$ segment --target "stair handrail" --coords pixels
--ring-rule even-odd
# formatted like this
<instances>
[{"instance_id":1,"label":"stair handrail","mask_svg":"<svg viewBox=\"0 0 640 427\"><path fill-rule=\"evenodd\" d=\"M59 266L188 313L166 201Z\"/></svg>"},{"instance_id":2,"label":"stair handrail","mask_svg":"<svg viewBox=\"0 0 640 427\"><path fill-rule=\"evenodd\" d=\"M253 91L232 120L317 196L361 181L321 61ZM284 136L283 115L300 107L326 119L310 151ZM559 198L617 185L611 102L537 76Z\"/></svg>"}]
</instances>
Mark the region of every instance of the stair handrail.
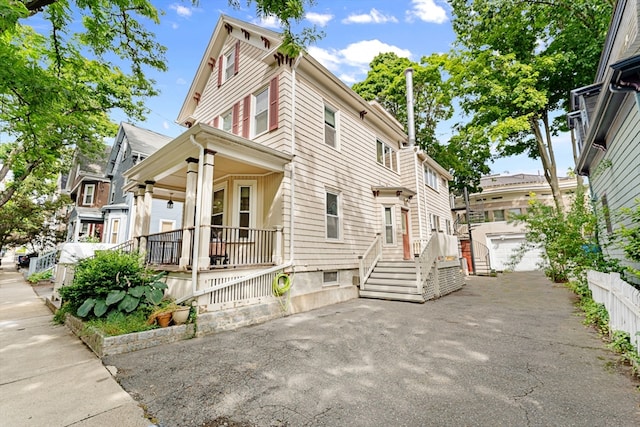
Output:
<instances>
[{"instance_id":1,"label":"stair handrail","mask_svg":"<svg viewBox=\"0 0 640 427\"><path fill-rule=\"evenodd\" d=\"M418 293L422 295L424 288L424 284L428 279L431 269L434 268L435 263L440 251L439 243L436 232L432 234L420 255L415 258L416 270L416 284ZM437 279L437 275L434 275L436 283L435 282L436 290L438 289Z\"/></svg>"},{"instance_id":2,"label":"stair handrail","mask_svg":"<svg viewBox=\"0 0 640 427\"><path fill-rule=\"evenodd\" d=\"M359 256L359 279L361 289L364 290L366 281L372 272L382 255L382 241L381 234L377 232L376 236L371 244L364 253L363 255Z\"/></svg>"},{"instance_id":3,"label":"stair handrail","mask_svg":"<svg viewBox=\"0 0 640 427\"><path fill-rule=\"evenodd\" d=\"M488 269L487 273L490 273L491 269L490 259L489 252L489 248L485 245L475 240L473 241L474 251L474 255L476 259L484 261ZM474 272L476 274L478 273Z\"/></svg>"}]
</instances>

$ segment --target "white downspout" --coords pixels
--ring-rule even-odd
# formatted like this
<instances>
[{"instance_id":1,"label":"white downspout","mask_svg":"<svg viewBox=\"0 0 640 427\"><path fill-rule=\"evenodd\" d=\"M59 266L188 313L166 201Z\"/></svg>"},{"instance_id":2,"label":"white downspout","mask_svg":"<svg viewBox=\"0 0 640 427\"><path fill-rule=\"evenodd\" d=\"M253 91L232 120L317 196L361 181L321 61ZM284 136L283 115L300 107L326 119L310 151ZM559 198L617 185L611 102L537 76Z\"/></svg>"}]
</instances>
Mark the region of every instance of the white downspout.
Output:
<instances>
[{"instance_id":1,"label":"white downspout","mask_svg":"<svg viewBox=\"0 0 640 427\"><path fill-rule=\"evenodd\" d=\"M291 94L291 154L292 156L290 176L290 216L289 220L290 226L290 236L289 259L288 265L293 265L294 255L294 250L295 208L295 165L296 145L295 141L296 111L296 70L303 55L300 53L292 67Z\"/></svg>"},{"instance_id":2,"label":"white downspout","mask_svg":"<svg viewBox=\"0 0 640 427\"><path fill-rule=\"evenodd\" d=\"M197 290L198 270L198 262L199 254L196 253L199 247L200 233L200 209L201 202L200 198L202 194L203 180L204 147L204 146L198 142L193 135L190 135L190 142L200 148L198 167L198 174L196 194L195 216L194 235L192 241L193 245L192 258L192 295L195 295Z\"/></svg>"}]
</instances>

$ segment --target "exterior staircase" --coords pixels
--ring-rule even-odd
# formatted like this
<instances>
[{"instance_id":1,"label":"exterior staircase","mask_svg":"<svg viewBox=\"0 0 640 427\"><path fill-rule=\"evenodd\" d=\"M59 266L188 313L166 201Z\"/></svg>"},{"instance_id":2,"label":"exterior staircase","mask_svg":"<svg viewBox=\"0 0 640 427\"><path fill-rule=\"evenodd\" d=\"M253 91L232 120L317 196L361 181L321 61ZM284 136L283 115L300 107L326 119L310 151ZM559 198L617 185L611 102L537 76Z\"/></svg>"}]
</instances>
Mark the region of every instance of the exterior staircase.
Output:
<instances>
[{"instance_id":1,"label":"exterior staircase","mask_svg":"<svg viewBox=\"0 0 640 427\"><path fill-rule=\"evenodd\" d=\"M417 284L416 266L414 261L379 261L364 284L361 284L359 295L362 298L370 298L391 300L424 303L425 300L422 294L418 292L416 282Z\"/></svg>"}]
</instances>

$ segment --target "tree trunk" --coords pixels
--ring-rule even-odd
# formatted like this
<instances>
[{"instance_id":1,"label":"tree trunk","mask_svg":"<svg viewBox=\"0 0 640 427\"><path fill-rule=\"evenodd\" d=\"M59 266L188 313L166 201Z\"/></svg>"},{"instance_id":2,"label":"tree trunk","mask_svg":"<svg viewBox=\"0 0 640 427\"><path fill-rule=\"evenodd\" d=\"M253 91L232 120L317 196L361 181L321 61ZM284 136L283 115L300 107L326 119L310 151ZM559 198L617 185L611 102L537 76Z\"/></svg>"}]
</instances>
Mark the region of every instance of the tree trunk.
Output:
<instances>
[{"instance_id":1,"label":"tree trunk","mask_svg":"<svg viewBox=\"0 0 640 427\"><path fill-rule=\"evenodd\" d=\"M542 120L545 132L544 137L540 128L538 119L534 117L531 120L531 127L536 139L539 153L543 168L545 178L550 186L557 211L560 213L564 213L564 205L561 192L560 191L555 160L549 127L548 112L542 112Z\"/></svg>"}]
</instances>

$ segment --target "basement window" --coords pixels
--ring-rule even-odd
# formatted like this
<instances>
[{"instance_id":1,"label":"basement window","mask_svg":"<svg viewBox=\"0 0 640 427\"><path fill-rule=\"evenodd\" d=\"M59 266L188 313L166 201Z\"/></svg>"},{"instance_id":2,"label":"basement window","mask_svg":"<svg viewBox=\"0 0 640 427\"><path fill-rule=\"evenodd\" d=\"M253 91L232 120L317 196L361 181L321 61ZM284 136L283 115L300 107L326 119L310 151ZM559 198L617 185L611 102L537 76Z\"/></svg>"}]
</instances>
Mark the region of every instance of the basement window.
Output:
<instances>
[{"instance_id":1,"label":"basement window","mask_svg":"<svg viewBox=\"0 0 640 427\"><path fill-rule=\"evenodd\" d=\"M338 280L338 272L336 271L326 271L324 272L323 273L323 284L326 285L332 285L337 284Z\"/></svg>"}]
</instances>

